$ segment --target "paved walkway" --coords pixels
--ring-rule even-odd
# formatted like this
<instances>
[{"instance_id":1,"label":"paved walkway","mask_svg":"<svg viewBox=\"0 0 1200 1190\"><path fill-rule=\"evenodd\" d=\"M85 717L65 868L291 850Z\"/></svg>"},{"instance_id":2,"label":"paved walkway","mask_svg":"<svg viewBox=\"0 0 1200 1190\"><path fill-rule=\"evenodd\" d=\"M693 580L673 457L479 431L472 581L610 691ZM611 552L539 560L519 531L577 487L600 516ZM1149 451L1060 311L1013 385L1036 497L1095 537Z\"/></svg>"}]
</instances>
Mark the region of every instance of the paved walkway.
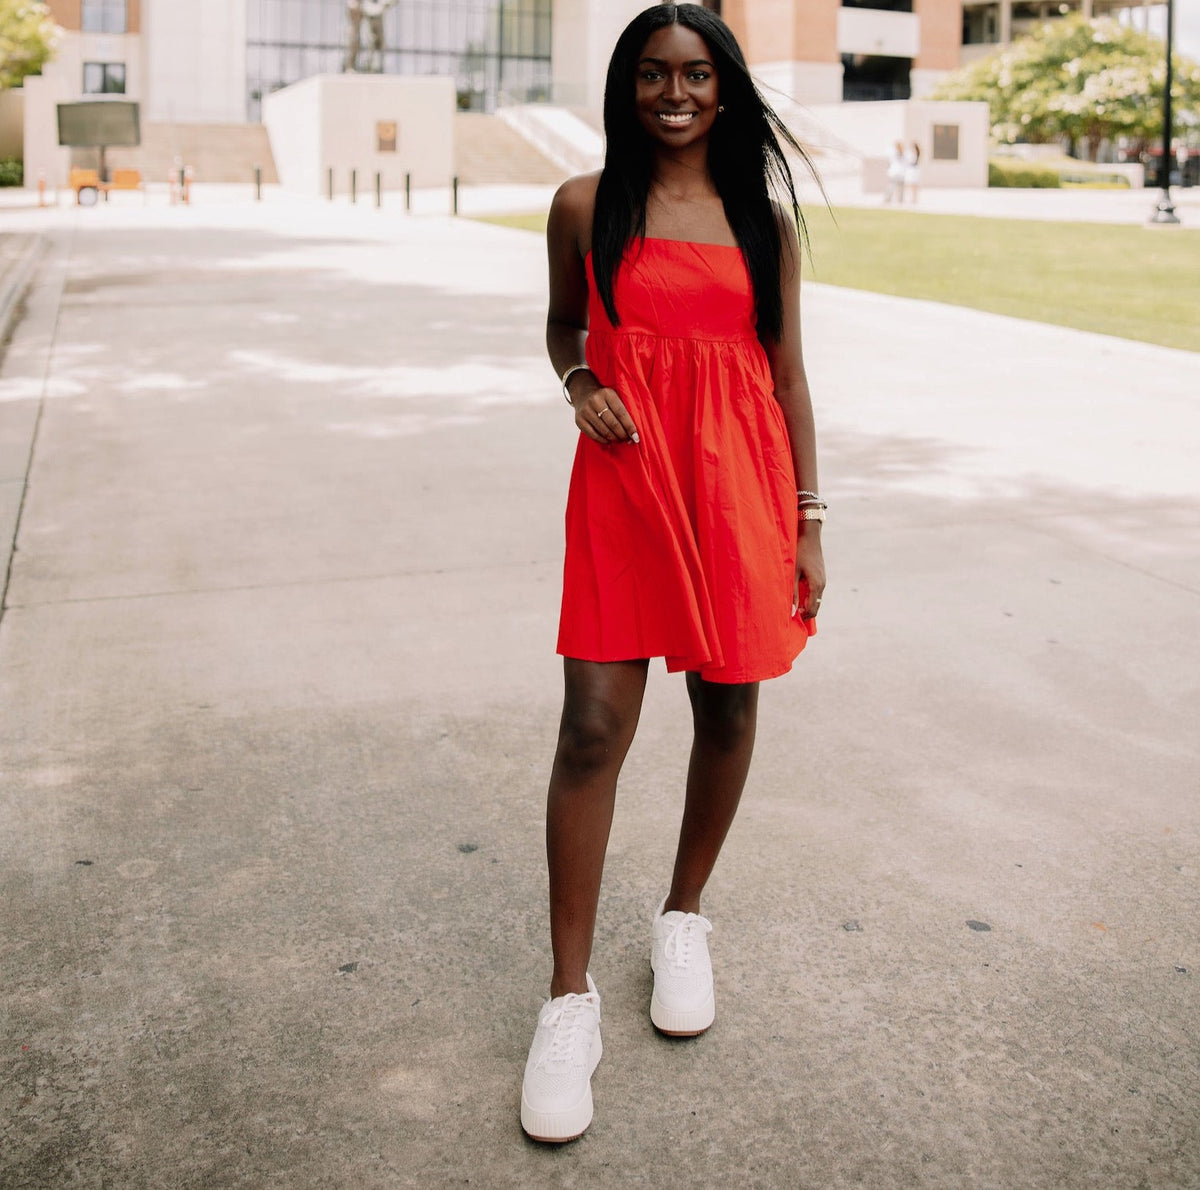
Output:
<instances>
[{"instance_id":1,"label":"paved walkway","mask_svg":"<svg viewBox=\"0 0 1200 1190\"><path fill-rule=\"evenodd\" d=\"M594 1080L597 1120L582 1142L554 1152L523 1140L517 1122L519 1075L548 972L541 821L561 685L554 647L563 500L574 432L543 354L544 260L537 238L485 225L278 198L258 206L215 195L188 209L115 202L105 210L7 211L5 228L45 230L50 242L0 373L0 490L24 499L0 637L3 768L0 778L0 1182L7 1187L630 1187L1182 1187L1200 1185L1200 906L1197 902L1200 532L1194 444L1200 439L1200 356L917 302L810 286L805 297L806 343L822 436L831 582L819 633L792 675L764 687L759 749L744 805L708 896L719 996L718 1025L696 1043L661 1040L648 1025L648 918L667 880L688 741L683 685L657 667L619 800L592 970L604 997L605 1057Z\"/></svg>"},{"instance_id":2,"label":"paved walkway","mask_svg":"<svg viewBox=\"0 0 1200 1190\"><path fill-rule=\"evenodd\" d=\"M950 189L922 188L917 202L904 202L902 209L930 213L974 215L990 217L1109 223L1147 224L1162 194L1157 190L1091 191L1084 190ZM459 197L460 214L469 215L547 211L555 186L546 185L495 185L462 188ZM822 178L828 198L836 206L884 207L881 195L863 193L857 174L845 175L828 168ZM198 201L206 207L246 204L252 196L251 186L217 184L197 187ZM1174 188L1170 194L1185 232L1200 230L1200 188ZM412 197L413 213L429 215L451 214L453 199L450 189L415 190ZM273 207L313 207L313 200L288 193L276 186L263 187L264 200ZM30 191L0 189L0 210L36 210L36 199ZM816 204L822 201L818 188L799 170L797 174L802 202ZM151 185L147 203L151 208L168 205L167 186ZM403 194L389 193L383 196L384 210L398 215L403 212ZM142 208L143 200L134 195L116 195L111 201ZM361 195L355 207L363 212L374 208L374 194ZM67 208L73 199L65 190L56 198L60 210ZM351 206L347 198L341 195L331 207Z\"/></svg>"}]
</instances>

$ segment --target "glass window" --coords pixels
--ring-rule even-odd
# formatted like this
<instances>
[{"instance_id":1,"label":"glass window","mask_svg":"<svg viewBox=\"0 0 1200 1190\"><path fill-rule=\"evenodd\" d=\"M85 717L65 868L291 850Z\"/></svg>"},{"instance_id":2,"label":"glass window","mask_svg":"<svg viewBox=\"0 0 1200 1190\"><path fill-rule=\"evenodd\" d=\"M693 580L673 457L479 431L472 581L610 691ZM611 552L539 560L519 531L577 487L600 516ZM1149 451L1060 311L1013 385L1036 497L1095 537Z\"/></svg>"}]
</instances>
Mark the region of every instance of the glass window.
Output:
<instances>
[{"instance_id":1,"label":"glass window","mask_svg":"<svg viewBox=\"0 0 1200 1190\"><path fill-rule=\"evenodd\" d=\"M501 83L515 100L549 94L553 0L394 0L384 13L385 52L383 66L385 72L404 74L439 73L457 78L461 104L466 96L473 108L490 109L496 104ZM315 73L340 71L344 65L351 31L346 0L247 0L247 103L250 119L261 119L261 95ZM360 70L367 66L370 37L365 21L361 33ZM110 0L88 0L99 5Z\"/></svg>"},{"instance_id":2,"label":"glass window","mask_svg":"<svg viewBox=\"0 0 1200 1190\"><path fill-rule=\"evenodd\" d=\"M963 45L994 44L999 41L998 30L998 5L990 4L963 8L962 20L963 24L962 41Z\"/></svg>"},{"instance_id":3,"label":"glass window","mask_svg":"<svg viewBox=\"0 0 1200 1190\"><path fill-rule=\"evenodd\" d=\"M81 19L81 27L84 32L111 33L126 33L126 0L82 0Z\"/></svg>"},{"instance_id":4,"label":"glass window","mask_svg":"<svg viewBox=\"0 0 1200 1190\"><path fill-rule=\"evenodd\" d=\"M912 13L913 9L913 0L842 0L842 7L863 8L889 11L906 12Z\"/></svg>"},{"instance_id":5,"label":"glass window","mask_svg":"<svg viewBox=\"0 0 1200 1190\"><path fill-rule=\"evenodd\" d=\"M86 62L83 68L83 94L124 94L126 87L126 68L124 63L108 63Z\"/></svg>"}]
</instances>

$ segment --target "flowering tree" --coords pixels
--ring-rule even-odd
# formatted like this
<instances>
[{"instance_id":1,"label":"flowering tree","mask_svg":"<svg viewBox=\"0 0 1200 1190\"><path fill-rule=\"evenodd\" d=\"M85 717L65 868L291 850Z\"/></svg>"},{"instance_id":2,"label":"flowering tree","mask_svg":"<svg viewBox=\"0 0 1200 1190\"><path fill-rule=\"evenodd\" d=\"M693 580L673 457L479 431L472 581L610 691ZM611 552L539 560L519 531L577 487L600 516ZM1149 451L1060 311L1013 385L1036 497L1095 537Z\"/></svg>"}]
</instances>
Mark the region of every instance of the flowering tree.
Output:
<instances>
[{"instance_id":1,"label":"flowering tree","mask_svg":"<svg viewBox=\"0 0 1200 1190\"><path fill-rule=\"evenodd\" d=\"M1088 20L1075 16L1044 23L1033 33L947 77L933 94L932 98L982 100L989 103L993 138L1004 143L1023 141L1041 144L1065 139L1086 146L1089 159L1094 159L1101 141L1125 136L1142 145L1161 133L1165 56L1163 42L1104 18ZM1173 54L1173 104L1179 126L1200 125L1200 65Z\"/></svg>"},{"instance_id":2,"label":"flowering tree","mask_svg":"<svg viewBox=\"0 0 1200 1190\"><path fill-rule=\"evenodd\" d=\"M35 0L0 0L0 90L18 86L26 75L38 74L53 54L59 31L51 18L46 4Z\"/></svg>"}]
</instances>

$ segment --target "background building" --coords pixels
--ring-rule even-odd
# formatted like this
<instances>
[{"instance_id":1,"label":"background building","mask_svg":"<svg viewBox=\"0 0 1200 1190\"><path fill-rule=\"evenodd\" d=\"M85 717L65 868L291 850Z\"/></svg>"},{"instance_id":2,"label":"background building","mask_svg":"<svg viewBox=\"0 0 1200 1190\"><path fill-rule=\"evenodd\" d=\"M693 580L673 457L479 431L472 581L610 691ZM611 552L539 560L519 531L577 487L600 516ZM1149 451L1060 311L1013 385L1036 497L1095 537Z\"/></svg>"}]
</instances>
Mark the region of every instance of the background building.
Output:
<instances>
[{"instance_id":1,"label":"background building","mask_svg":"<svg viewBox=\"0 0 1200 1190\"><path fill-rule=\"evenodd\" d=\"M347 0L47 0L54 17L67 33L53 69L72 80L78 93L122 92L140 98L149 121L257 122L265 93L315 75L342 71L347 55ZM1141 0L709 0L737 34L757 75L801 103L902 99L922 95L948 71L1030 30L1037 22L1076 10L1088 15L1162 8ZM602 88L603 66L615 35L646 0L393 0L383 15L385 46L383 74L454 76L460 110L489 111L502 104L545 100L575 106L595 106Z\"/></svg>"},{"instance_id":2,"label":"background building","mask_svg":"<svg viewBox=\"0 0 1200 1190\"><path fill-rule=\"evenodd\" d=\"M26 80L24 124L27 177L63 180L71 155L56 148L54 103L91 94L124 94L140 102L146 143L137 159L149 176L163 176L178 156L197 162L198 177L242 177L269 152L260 125L264 96L309 77L342 72L348 58L347 0L47 0L64 35L57 57L41 78ZM821 105L922 98L948 71L1026 31L1034 22L1074 10L1097 14L1131 9L1130 0L710 0L737 35L757 76L779 104ZM383 15L383 74L451 76L461 112L487 113L530 102L555 104L595 118L601 106L606 62L618 32L646 0L391 0ZM1131 6L1145 15L1162 7L1135 0Z\"/></svg>"}]
</instances>

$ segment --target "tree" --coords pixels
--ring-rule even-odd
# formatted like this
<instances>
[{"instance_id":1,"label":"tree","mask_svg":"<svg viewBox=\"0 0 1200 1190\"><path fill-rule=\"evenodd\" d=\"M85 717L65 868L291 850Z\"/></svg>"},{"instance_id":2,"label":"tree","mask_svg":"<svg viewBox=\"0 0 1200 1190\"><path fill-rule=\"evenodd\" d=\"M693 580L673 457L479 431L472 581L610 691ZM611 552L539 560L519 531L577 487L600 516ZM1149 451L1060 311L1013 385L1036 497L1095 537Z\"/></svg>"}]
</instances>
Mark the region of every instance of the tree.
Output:
<instances>
[{"instance_id":1,"label":"tree","mask_svg":"<svg viewBox=\"0 0 1200 1190\"><path fill-rule=\"evenodd\" d=\"M1165 56L1164 43L1107 18L1087 20L1077 15L1045 23L1028 36L944 79L931 98L953 100L982 100L989 103L993 137L1000 142L1050 143L1064 139L1087 147L1087 156L1094 160L1101 141L1126 137L1141 145L1161 133ZM1174 54L1172 99L1181 127L1200 124L1200 65Z\"/></svg>"},{"instance_id":2,"label":"tree","mask_svg":"<svg viewBox=\"0 0 1200 1190\"><path fill-rule=\"evenodd\" d=\"M26 76L38 73L53 54L60 31L51 18L46 4L35 0L0 0L0 90L17 87Z\"/></svg>"}]
</instances>

